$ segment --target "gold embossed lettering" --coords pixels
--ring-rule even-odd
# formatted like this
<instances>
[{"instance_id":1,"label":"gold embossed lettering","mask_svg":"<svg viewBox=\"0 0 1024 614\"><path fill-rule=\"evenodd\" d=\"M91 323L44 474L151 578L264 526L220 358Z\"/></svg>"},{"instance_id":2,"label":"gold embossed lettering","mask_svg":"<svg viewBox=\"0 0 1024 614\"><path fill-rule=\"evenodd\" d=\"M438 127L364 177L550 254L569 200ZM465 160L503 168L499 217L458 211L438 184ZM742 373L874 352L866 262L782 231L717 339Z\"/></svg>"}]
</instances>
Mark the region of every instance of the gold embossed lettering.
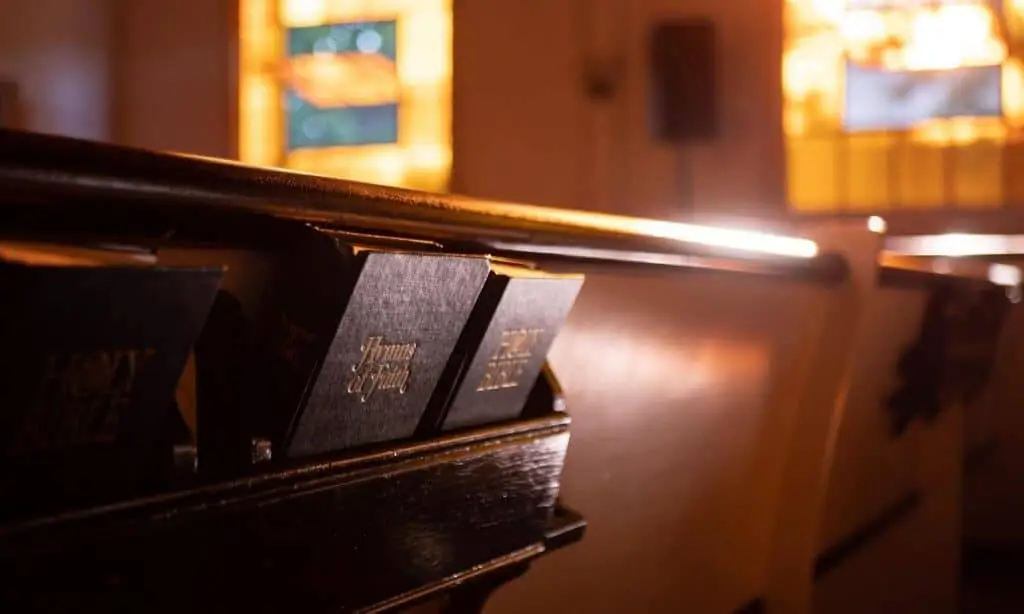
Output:
<instances>
[{"instance_id":1,"label":"gold embossed lettering","mask_svg":"<svg viewBox=\"0 0 1024 614\"><path fill-rule=\"evenodd\" d=\"M402 395L408 390L411 376L411 364L417 348L417 343L389 343L381 336L371 336L360 346L361 356L358 363L352 366L346 390L350 394L358 394L361 402L365 402L379 391L395 391Z\"/></svg>"},{"instance_id":2,"label":"gold embossed lettering","mask_svg":"<svg viewBox=\"0 0 1024 614\"><path fill-rule=\"evenodd\" d=\"M156 353L151 349L116 349L55 354L47 356L38 394L11 448L11 452L17 454L82 445L108 443L116 439L122 415L129 405L138 373L146 361Z\"/></svg>"},{"instance_id":3,"label":"gold embossed lettering","mask_svg":"<svg viewBox=\"0 0 1024 614\"><path fill-rule=\"evenodd\" d=\"M543 333L543 329L515 329L502 332L498 347L488 362L483 376L477 387L477 391L488 391L518 387L523 384L521 380L526 366L535 353L540 337Z\"/></svg>"}]
</instances>

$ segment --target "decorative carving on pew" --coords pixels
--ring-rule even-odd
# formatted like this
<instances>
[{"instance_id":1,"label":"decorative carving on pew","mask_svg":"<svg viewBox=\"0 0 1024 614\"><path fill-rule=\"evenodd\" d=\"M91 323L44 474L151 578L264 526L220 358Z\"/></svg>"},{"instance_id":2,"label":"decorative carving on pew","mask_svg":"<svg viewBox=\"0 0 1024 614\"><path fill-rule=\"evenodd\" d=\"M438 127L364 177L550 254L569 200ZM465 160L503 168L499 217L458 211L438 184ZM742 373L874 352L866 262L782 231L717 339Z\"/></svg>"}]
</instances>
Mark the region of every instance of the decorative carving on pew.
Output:
<instances>
[{"instance_id":1,"label":"decorative carving on pew","mask_svg":"<svg viewBox=\"0 0 1024 614\"><path fill-rule=\"evenodd\" d=\"M901 356L897 368L902 384L886 399L885 407L891 415L894 436L901 435L915 419L933 420L946 408L958 404L969 406L983 390L990 377L1000 331L1009 306L1005 290L994 286L981 287L939 282L930 296L917 339Z\"/></svg>"}]
</instances>

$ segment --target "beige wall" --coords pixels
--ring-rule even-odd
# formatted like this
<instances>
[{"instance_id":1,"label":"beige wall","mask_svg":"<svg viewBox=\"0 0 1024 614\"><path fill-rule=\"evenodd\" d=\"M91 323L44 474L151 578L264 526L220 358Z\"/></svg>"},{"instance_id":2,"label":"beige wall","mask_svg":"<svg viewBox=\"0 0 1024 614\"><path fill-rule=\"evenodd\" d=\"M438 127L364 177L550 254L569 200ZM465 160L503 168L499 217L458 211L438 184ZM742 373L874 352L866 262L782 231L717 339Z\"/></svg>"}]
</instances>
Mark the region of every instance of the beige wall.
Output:
<instances>
[{"instance_id":1,"label":"beige wall","mask_svg":"<svg viewBox=\"0 0 1024 614\"><path fill-rule=\"evenodd\" d=\"M503 199L674 218L696 213L709 215L779 211L783 200L783 167L778 84L781 37L781 3L734 0L727 2L708 0L455 0L455 147L453 191ZM234 78L236 4L235 0L109 0L117 3L117 141L133 145L231 157L234 152L235 93ZM653 142L647 128L647 32L656 18L674 16L711 16L720 27L720 91L723 131L718 142L682 150ZM607 59L620 67L616 97L603 103L588 99L584 87L584 65L592 58ZM693 175L692 191L683 177ZM693 164L688 173L680 169L683 164Z\"/></svg>"},{"instance_id":2,"label":"beige wall","mask_svg":"<svg viewBox=\"0 0 1024 614\"><path fill-rule=\"evenodd\" d=\"M236 8L235 0L29 0L0 0L0 78L17 81L20 92L20 128L158 149L170 149L217 156L231 156L234 152L234 63Z\"/></svg>"},{"instance_id":3,"label":"beige wall","mask_svg":"<svg viewBox=\"0 0 1024 614\"><path fill-rule=\"evenodd\" d=\"M455 0L454 147L453 190L478 196L570 206L581 206L585 167L580 150L586 130L586 111L579 71L585 24L579 19L583 3L567 1Z\"/></svg>"},{"instance_id":4,"label":"beige wall","mask_svg":"<svg viewBox=\"0 0 1024 614\"><path fill-rule=\"evenodd\" d=\"M765 2L758 0L690 0L682 2L671 0L648 0L641 2L624 1L631 7L629 50L629 87L624 105L628 107L627 123L640 127L647 112L646 50L645 37L652 19L673 15L705 15L713 18L719 29L719 93L721 138L710 145L697 147L683 156L692 160L693 212L714 216L727 213L766 213L781 207L784 200L781 94L782 2ZM637 209L657 217L676 218L687 213L685 186L677 185L681 152L652 143L644 129L629 130L628 146L621 159L629 178L627 191L620 199L622 209Z\"/></svg>"},{"instance_id":5,"label":"beige wall","mask_svg":"<svg viewBox=\"0 0 1024 614\"><path fill-rule=\"evenodd\" d=\"M31 130L94 139L107 139L110 135L111 36L110 23L111 0L0 0L0 79L11 79L17 83L20 91L20 127Z\"/></svg>"},{"instance_id":6,"label":"beige wall","mask_svg":"<svg viewBox=\"0 0 1024 614\"><path fill-rule=\"evenodd\" d=\"M237 7L235 0L112 0L116 5L115 23L116 59L116 121L114 127L115 140L126 145L232 158L235 152L235 50Z\"/></svg>"},{"instance_id":7,"label":"beige wall","mask_svg":"<svg viewBox=\"0 0 1024 614\"><path fill-rule=\"evenodd\" d=\"M460 0L456 2L455 170L457 191L494 197L670 218L684 217L691 212L712 215L780 210L784 199L780 92L781 2L693 0L590 0L584 1ZM719 68L722 135L715 143L681 149L653 142L647 128L648 98L647 33L656 19L674 16L712 16L719 29ZM609 101L592 101L584 93L583 67L588 58L611 59L621 66L616 97ZM685 178L685 164L693 177L692 192Z\"/></svg>"}]
</instances>

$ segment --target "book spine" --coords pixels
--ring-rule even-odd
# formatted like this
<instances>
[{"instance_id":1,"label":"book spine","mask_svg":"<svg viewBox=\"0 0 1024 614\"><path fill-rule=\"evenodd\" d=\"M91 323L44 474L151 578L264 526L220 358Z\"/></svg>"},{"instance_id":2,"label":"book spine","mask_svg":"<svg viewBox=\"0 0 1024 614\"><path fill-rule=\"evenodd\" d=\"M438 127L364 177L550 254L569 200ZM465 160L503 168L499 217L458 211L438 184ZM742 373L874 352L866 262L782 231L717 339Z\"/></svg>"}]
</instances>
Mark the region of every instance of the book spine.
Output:
<instances>
[{"instance_id":1,"label":"book spine","mask_svg":"<svg viewBox=\"0 0 1024 614\"><path fill-rule=\"evenodd\" d=\"M418 426L416 433L419 438L429 438L439 432L455 395L462 385L471 362L484 337L509 282L509 278L504 275L490 273L467 323L460 336L455 349L428 404L428 408Z\"/></svg>"}]
</instances>

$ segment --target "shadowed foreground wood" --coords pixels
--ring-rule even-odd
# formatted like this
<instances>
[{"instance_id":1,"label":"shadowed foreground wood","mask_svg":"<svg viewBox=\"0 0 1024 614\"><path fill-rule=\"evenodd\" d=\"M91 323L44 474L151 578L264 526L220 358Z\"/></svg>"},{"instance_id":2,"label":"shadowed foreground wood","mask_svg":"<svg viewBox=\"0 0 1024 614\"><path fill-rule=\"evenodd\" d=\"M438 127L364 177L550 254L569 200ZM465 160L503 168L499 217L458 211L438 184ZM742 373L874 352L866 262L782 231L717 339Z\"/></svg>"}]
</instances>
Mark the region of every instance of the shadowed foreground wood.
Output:
<instances>
[{"instance_id":1,"label":"shadowed foreground wood","mask_svg":"<svg viewBox=\"0 0 1024 614\"><path fill-rule=\"evenodd\" d=\"M389 609L408 604L503 568L517 566L544 552L546 529L555 504L560 470L568 442L568 417L557 415L508 427L485 429L334 462L282 471L202 489L0 528L0 601L13 611L39 610L176 611L182 608L284 608L295 611Z\"/></svg>"}]
</instances>

